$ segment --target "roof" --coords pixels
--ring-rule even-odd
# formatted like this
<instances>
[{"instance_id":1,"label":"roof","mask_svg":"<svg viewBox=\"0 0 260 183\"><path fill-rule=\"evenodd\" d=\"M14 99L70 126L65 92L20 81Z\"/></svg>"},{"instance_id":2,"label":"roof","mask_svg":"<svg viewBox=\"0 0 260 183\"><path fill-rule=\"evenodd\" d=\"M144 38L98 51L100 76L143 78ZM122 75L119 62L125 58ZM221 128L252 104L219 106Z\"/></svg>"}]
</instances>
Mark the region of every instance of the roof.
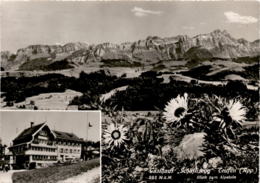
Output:
<instances>
[{"instance_id":1,"label":"roof","mask_svg":"<svg viewBox=\"0 0 260 183\"><path fill-rule=\"evenodd\" d=\"M17 143L26 142L30 141L32 139L32 135L40 129L45 123L41 123L41 124L36 125L28 128L22 131L13 141L13 142L17 144Z\"/></svg>"},{"instance_id":2,"label":"roof","mask_svg":"<svg viewBox=\"0 0 260 183\"><path fill-rule=\"evenodd\" d=\"M25 143L31 141L32 139L33 134L35 133L45 125L47 124L45 123L41 123L28 128L22 131L13 141L14 145L16 144ZM56 139L62 140L73 141L81 142L84 141L75 135L76 134L64 132L53 130L51 130L56 137Z\"/></svg>"},{"instance_id":3,"label":"roof","mask_svg":"<svg viewBox=\"0 0 260 183\"><path fill-rule=\"evenodd\" d=\"M66 140L73 141L83 142L84 141L75 135L76 134L64 132L53 130L54 134L56 135L56 139L62 140Z\"/></svg>"}]
</instances>

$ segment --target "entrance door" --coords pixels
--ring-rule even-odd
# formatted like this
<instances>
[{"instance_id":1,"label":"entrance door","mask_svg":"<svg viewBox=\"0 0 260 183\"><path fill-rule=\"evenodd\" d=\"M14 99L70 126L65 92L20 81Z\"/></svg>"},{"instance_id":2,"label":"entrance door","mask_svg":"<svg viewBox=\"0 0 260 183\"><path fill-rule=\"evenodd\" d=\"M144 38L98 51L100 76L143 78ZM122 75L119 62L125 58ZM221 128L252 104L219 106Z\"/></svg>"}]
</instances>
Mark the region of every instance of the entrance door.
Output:
<instances>
[{"instance_id":1,"label":"entrance door","mask_svg":"<svg viewBox=\"0 0 260 183\"><path fill-rule=\"evenodd\" d=\"M22 155L18 155L17 157L16 155L16 163L18 167L23 168L28 168L29 164L29 156Z\"/></svg>"}]
</instances>

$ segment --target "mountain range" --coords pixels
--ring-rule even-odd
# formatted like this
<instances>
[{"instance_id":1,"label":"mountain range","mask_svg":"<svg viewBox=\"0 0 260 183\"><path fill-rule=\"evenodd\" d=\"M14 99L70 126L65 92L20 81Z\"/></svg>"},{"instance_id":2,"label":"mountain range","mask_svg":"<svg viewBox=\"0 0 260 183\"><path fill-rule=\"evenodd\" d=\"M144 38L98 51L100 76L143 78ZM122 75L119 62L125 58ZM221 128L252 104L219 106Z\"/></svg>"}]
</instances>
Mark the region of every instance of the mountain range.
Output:
<instances>
[{"instance_id":1,"label":"mountain range","mask_svg":"<svg viewBox=\"0 0 260 183\"><path fill-rule=\"evenodd\" d=\"M16 53L12 53L8 51L1 51L1 71L13 71L38 70L42 70L46 71L51 70L60 70L72 68L93 63L97 63L104 66L121 66L130 67L152 65L162 61L167 62L182 61L180 60L190 61L194 60L199 61L219 59L224 60L231 60L245 58L256 57L260 55L260 39L251 42L242 38L238 39L233 38L226 30L215 30L214 31L206 34L200 34L193 37L190 37L186 35L180 35L173 37L161 38L157 36L149 36L145 39L132 42L127 42L119 44L108 43L96 44L90 44L78 42L74 43L68 43L64 45L31 45L25 48L18 49Z\"/></svg>"}]
</instances>

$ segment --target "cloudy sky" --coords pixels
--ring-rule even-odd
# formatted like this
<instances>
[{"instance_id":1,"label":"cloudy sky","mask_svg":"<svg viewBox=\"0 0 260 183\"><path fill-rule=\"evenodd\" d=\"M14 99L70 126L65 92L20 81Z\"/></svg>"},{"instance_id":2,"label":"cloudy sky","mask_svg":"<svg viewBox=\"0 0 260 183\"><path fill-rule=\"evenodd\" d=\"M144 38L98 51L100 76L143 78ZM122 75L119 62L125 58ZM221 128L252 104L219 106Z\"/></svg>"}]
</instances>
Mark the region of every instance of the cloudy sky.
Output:
<instances>
[{"instance_id":1,"label":"cloudy sky","mask_svg":"<svg viewBox=\"0 0 260 183\"><path fill-rule=\"evenodd\" d=\"M139 39L143 39L150 35L164 37L174 36L180 34L185 34L192 36L201 33L207 33L217 29L226 30L236 38L244 38L251 41L259 38L259 2L189 2L85 2L77 2L2 2L1 31L1 40L2 50L7 50L16 51L18 48L25 47L31 44L55 44L79 41L83 42L92 43L110 42L117 43L128 41L134 41Z\"/></svg>"},{"instance_id":2,"label":"cloudy sky","mask_svg":"<svg viewBox=\"0 0 260 183\"><path fill-rule=\"evenodd\" d=\"M53 130L63 131L76 134L80 138L86 139L88 136L88 140L96 141L100 141L100 112L89 112L83 111L85 112L79 111L78 112L46 111L0 111L0 137L3 143L9 145L15 137L17 137L22 131L30 126L30 122L34 122L36 124L42 123L46 121L48 126ZM88 127L89 121L92 127ZM87 132L87 127L88 129L88 135Z\"/></svg>"}]
</instances>

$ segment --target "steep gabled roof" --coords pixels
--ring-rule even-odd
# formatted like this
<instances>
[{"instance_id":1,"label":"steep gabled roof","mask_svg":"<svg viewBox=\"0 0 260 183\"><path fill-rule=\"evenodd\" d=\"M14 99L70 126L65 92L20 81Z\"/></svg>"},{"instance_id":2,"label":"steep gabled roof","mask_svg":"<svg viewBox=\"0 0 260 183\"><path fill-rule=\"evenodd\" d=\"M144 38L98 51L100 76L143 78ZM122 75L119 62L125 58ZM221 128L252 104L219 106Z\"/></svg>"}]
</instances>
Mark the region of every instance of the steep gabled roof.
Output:
<instances>
[{"instance_id":1,"label":"steep gabled roof","mask_svg":"<svg viewBox=\"0 0 260 183\"><path fill-rule=\"evenodd\" d=\"M84 141L75 135L76 134L64 132L53 130L54 134L56 135L56 139L61 140L75 141L79 142L83 142Z\"/></svg>"},{"instance_id":2,"label":"steep gabled roof","mask_svg":"<svg viewBox=\"0 0 260 183\"><path fill-rule=\"evenodd\" d=\"M28 141L32 140L32 138L33 134L39 130L44 124L45 126L45 123L41 123L41 124L36 125L28 128L22 131L13 141L14 144L22 143L26 142L30 142Z\"/></svg>"},{"instance_id":3,"label":"steep gabled roof","mask_svg":"<svg viewBox=\"0 0 260 183\"><path fill-rule=\"evenodd\" d=\"M13 143L14 145L22 143L26 143L32 140L33 139L33 135L46 126L49 128L46 123L42 123L28 128L22 131L13 141ZM53 130L50 129L51 132L56 139L60 140L75 141L79 142L83 142L84 141L75 135L76 134L64 132Z\"/></svg>"}]
</instances>

